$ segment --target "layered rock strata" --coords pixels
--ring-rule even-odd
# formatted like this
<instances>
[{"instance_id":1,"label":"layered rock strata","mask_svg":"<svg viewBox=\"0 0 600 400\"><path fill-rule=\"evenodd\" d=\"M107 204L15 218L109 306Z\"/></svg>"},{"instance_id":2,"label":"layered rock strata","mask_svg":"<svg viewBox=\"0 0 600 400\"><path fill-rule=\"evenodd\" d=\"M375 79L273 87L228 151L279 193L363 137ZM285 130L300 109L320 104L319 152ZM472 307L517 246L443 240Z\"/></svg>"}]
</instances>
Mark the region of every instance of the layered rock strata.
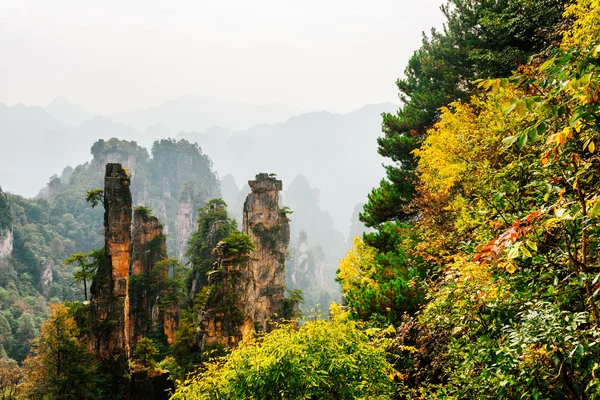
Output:
<instances>
[{"instance_id":1,"label":"layered rock strata","mask_svg":"<svg viewBox=\"0 0 600 400\"><path fill-rule=\"evenodd\" d=\"M125 385L125 375L128 370L128 361L130 350L129 295L128 297L131 243L132 198L130 188L130 179L121 164L106 164L104 195L105 259L103 264L99 267L91 287L90 318L90 347L97 356L101 364L102 369L117 378L117 384Z\"/></svg>"},{"instance_id":2,"label":"layered rock strata","mask_svg":"<svg viewBox=\"0 0 600 400\"><path fill-rule=\"evenodd\" d=\"M251 192L245 200L243 212L243 232L249 235L254 241L256 249L250 262L254 278L255 305L254 324L256 328L267 332L272 329L272 322L284 317L285 311L284 301L285 293L285 261L290 238L289 221L285 213L279 208L279 193L282 189L282 182L270 175L262 173L257 175L255 180L248 181Z\"/></svg>"}]
</instances>

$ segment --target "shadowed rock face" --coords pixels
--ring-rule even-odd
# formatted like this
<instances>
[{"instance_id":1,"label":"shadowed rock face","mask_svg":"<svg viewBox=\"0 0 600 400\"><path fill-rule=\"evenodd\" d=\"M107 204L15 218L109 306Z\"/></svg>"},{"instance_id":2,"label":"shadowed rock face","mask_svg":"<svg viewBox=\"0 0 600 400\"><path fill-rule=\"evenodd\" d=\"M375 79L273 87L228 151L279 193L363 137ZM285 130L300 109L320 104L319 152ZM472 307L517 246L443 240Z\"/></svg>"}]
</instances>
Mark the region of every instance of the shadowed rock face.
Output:
<instances>
[{"instance_id":1,"label":"shadowed rock face","mask_svg":"<svg viewBox=\"0 0 600 400\"><path fill-rule=\"evenodd\" d=\"M282 182L262 172L261 174L256 175L256 179L248 181L251 191L244 204L243 215L243 232L249 235L254 241L256 250L250 263L253 273L255 285L255 304L254 323L256 327L267 332L271 330L271 322L284 316L285 276L285 260L290 238L289 222L287 216L279 209L279 193L282 189Z\"/></svg>"},{"instance_id":2,"label":"shadowed rock face","mask_svg":"<svg viewBox=\"0 0 600 400\"><path fill-rule=\"evenodd\" d=\"M130 190L130 180L128 175L120 164L106 164L104 199L105 212L104 216L105 236L105 262L98 270L91 287L92 294L90 308L91 333L90 342L91 349L98 357L104 370L109 372L116 377L122 377L128 369L128 359L130 352L129 296L128 297L131 242L132 197Z\"/></svg>"},{"instance_id":3,"label":"shadowed rock face","mask_svg":"<svg viewBox=\"0 0 600 400\"><path fill-rule=\"evenodd\" d=\"M167 259L166 238L163 234L163 228L158 219L150 214L149 209L137 208L134 212L134 219L132 233L133 246L130 291L130 301L131 347L134 348L137 341L148 333L149 329L163 322L164 316L158 305L158 296L150 291L150 282L152 278L153 269L157 262Z\"/></svg>"}]
</instances>

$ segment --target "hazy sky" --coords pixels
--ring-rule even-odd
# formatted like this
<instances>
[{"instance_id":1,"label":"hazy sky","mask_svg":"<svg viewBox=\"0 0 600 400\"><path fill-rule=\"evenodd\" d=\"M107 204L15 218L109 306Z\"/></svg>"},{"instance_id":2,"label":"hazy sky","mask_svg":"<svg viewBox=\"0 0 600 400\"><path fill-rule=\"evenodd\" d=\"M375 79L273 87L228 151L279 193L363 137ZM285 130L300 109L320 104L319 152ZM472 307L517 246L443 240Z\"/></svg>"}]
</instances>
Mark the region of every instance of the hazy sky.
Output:
<instances>
[{"instance_id":1,"label":"hazy sky","mask_svg":"<svg viewBox=\"0 0 600 400\"><path fill-rule=\"evenodd\" d=\"M10 105L20 102L29 105L45 105L62 93L72 102L79 103L92 112L111 112L150 106L183 94L213 96L256 104L279 102L298 107L342 111L357 108L364 104L387 101L398 103L395 81L402 73L408 59L421 42L421 32L442 24L443 16L439 10L440 0L210 0L0 0L0 101Z\"/></svg>"}]
</instances>

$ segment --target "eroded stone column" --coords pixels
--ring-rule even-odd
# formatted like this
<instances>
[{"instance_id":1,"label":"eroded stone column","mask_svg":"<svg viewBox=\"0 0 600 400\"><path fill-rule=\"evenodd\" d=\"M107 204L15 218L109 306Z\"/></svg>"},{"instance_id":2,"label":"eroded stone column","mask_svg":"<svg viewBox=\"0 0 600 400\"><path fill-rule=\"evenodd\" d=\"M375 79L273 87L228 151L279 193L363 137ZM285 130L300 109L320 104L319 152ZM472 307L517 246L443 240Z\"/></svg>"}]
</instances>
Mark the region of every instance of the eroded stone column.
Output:
<instances>
[{"instance_id":1,"label":"eroded stone column","mask_svg":"<svg viewBox=\"0 0 600 400\"><path fill-rule=\"evenodd\" d=\"M279 193L282 189L282 181L278 180L273 176L265 173L256 175L256 179L248 181L251 191L244 204L243 217L243 232L249 235L254 241L256 250L252 257L251 264L254 277L256 298L254 322L256 328L269 332L272 328L270 323L284 316L285 276L285 261L290 238L289 222L285 213L279 208Z\"/></svg>"},{"instance_id":2,"label":"eroded stone column","mask_svg":"<svg viewBox=\"0 0 600 400\"><path fill-rule=\"evenodd\" d=\"M91 287L90 320L91 329L90 346L101 362L102 369L115 377L119 382L123 382L125 374L128 370L128 361L130 349L129 298L128 294L131 253L131 238L132 198L130 190L130 179L127 173L120 164L106 164L104 195L105 257L104 262L99 268Z\"/></svg>"}]
</instances>

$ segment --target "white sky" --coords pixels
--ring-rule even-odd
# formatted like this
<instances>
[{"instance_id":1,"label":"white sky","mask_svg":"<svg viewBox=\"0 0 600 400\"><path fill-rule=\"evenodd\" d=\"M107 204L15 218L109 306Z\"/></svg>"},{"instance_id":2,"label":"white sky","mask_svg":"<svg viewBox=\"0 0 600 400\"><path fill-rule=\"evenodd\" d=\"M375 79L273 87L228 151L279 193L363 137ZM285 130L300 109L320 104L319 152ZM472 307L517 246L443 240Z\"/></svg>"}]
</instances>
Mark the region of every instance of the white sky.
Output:
<instances>
[{"instance_id":1,"label":"white sky","mask_svg":"<svg viewBox=\"0 0 600 400\"><path fill-rule=\"evenodd\" d=\"M398 103L395 80L400 77L409 58L420 45L422 32L441 26L444 19L439 7L442 0L188 0L0 0L0 101L9 104L45 105L62 93L70 102L79 103L92 112L114 112L160 104L164 100L187 94L211 96L257 104L279 102L302 108L347 111L367 104L387 101Z\"/></svg>"}]
</instances>

